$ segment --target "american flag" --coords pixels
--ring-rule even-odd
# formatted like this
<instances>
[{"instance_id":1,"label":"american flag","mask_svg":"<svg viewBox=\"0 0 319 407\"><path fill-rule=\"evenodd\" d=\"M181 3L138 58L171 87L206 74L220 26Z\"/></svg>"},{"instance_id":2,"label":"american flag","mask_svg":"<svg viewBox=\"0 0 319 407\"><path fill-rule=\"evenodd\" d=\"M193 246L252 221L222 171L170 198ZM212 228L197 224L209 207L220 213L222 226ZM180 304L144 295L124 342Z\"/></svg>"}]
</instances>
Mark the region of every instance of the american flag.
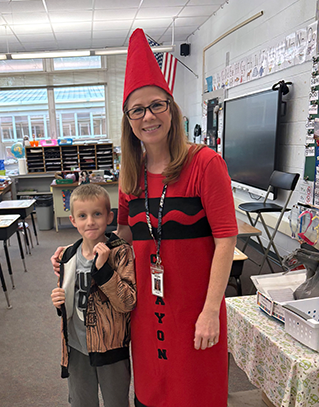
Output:
<instances>
[{"instance_id":1,"label":"american flag","mask_svg":"<svg viewBox=\"0 0 319 407\"><path fill-rule=\"evenodd\" d=\"M170 53L165 52L163 53L154 53L154 55L164 76L170 90L173 92L174 88L175 79L176 73L177 59L170 54ZM159 44L150 38L148 38L149 46L154 47L159 46Z\"/></svg>"}]
</instances>

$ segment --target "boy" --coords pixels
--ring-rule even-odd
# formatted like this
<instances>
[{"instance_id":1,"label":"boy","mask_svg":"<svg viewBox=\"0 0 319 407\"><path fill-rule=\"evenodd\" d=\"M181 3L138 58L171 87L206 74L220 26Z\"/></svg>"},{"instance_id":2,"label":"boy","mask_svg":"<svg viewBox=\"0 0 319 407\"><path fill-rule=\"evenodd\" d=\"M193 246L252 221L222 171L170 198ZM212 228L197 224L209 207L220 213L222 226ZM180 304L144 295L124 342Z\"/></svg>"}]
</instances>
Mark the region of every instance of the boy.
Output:
<instances>
[{"instance_id":1,"label":"boy","mask_svg":"<svg viewBox=\"0 0 319 407\"><path fill-rule=\"evenodd\" d=\"M129 348L130 334L130 311L134 308L136 300L136 288L132 250L129 245L114 234L105 235L106 226L113 221L109 197L104 188L93 184L86 184L76 188L71 196L70 207L71 211L70 220L82 237L73 245L66 248L60 262L59 288L55 288L51 295L52 301L62 319L62 377L68 377L69 393L69 401L72 407L99 407L98 386L101 390L105 407L129 407L128 397L130 380Z\"/></svg>"}]
</instances>

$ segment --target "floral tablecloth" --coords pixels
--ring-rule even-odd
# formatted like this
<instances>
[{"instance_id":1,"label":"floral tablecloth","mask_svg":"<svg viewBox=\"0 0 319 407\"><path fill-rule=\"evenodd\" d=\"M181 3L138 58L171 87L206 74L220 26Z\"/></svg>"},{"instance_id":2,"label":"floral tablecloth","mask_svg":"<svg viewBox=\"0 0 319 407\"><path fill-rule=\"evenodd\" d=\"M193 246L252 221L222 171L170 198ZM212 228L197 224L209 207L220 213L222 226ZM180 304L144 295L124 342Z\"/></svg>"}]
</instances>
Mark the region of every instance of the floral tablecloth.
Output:
<instances>
[{"instance_id":1,"label":"floral tablecloth","mask_svg":"<svg viewBox=\"0 0 319 407\"><path fill-rule=\"evenodd\" d=\"M251 383L263 390L271 402L278 407L302 407L319 406L319 354L295 340L285 332L283 323L272 318L259 309L256 302L256 295L226 298L228 321L228 348L236 363L247 375Z\"/></svg>"}]
</instances>

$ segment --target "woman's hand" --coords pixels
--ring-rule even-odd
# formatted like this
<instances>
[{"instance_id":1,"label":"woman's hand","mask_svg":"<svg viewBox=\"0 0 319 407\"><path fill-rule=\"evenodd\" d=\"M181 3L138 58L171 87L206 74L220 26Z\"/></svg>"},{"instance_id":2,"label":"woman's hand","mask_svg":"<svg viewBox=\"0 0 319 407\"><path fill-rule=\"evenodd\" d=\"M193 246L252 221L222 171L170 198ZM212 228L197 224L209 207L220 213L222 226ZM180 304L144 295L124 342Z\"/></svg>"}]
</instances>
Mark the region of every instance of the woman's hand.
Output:
<instances>
[{"instance_id":1,"label":"woman's hand","mask_svg":"<svg viewBox=\"0 0 319 407\"><path fill-rule=\"evenodd\" d=\"M53 304L56 308L61 308L61 305L65 303L65 290L61 288L54 288L52 292L51 297Z\"/></svg>"},{"instance_id":2,"label":"woman's hand","mask_svg":"<svg viewBox=\"0 0 319 407\"><path fill-rule=\"evenodd\" d=\"M215 246L215 250L211 266L210 275L206 298L204 306L196 322L195 327L194 345L195 349L205 349L214 346L219 340L220 330L219 315L221 302L222 302L229 278L236 242L236 236L223 238L214 238Z\"/></svg>"},{"instance_id":3,"label":"woman's hand","mask_svg":"<svg viewBox=\"0 0 319 407\"><path fill-rule=\"evenodd\" d=\"M55 253L54 254L50 259L56 276L59 277L60 275L60 265L59 261L61 258L62 253L65 248L66 247L58 247Z\"/></svg>"},{"instance_id":4,"label":"woman's hand","mask_svg":"<svg viewBox=\"0 0 319 407\"><path fill-rule=\"evenodd\" d=\"M97 252L98 256L95 265L98 270L106 263L109 257L110 249L102 242L98 243L97 243L93 249L93 253L96 254Z\"/></svg>"},{"instance_id":5,"label":"woman's hand","mask_svg":"<svg viewBox=\"0 0 319 407\"><path fill-rule=\"evenodd\" d=\"M210 312L203 310L199 316L195 325L195 329L194 346L196 350L200 349L204 350L213 346L217 344L219 340L220 327L219 326L219 312Z\"/></svg>"}]
</instances>

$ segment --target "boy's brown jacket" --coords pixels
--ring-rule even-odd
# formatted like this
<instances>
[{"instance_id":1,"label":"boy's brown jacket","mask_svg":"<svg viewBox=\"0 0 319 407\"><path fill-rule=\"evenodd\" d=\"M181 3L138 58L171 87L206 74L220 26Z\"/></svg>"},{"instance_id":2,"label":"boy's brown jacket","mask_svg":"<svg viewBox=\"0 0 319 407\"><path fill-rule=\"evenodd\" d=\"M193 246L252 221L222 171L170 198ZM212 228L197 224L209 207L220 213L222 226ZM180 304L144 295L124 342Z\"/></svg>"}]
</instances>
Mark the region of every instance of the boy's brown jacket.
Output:
<instances>
[{"instance_id":1,"label":"boy's brown jacket","mask_svg":"<svg viewBox=\"0 0 319 407\"><path fill-rule=\"evenodd\" d=\"M108 261L97 271L94 260L91 271L91 283L89 287L87 307L85 318L87 345L91 366L101 366L129 358L130 326L130 311L135 307L136 299L136 287L133 255L131 247L125 242L112 233L109 238L107 245L111 250ZM66 247L61 260L60 271L60 287L64 288L66 297L65 303L57 313L62 316L62 370L61 377L68 377L68 339L67 321L73 316L76 267L76 252L83 239L79 239L73 246Z\"/></svg>"}]
</instances>

